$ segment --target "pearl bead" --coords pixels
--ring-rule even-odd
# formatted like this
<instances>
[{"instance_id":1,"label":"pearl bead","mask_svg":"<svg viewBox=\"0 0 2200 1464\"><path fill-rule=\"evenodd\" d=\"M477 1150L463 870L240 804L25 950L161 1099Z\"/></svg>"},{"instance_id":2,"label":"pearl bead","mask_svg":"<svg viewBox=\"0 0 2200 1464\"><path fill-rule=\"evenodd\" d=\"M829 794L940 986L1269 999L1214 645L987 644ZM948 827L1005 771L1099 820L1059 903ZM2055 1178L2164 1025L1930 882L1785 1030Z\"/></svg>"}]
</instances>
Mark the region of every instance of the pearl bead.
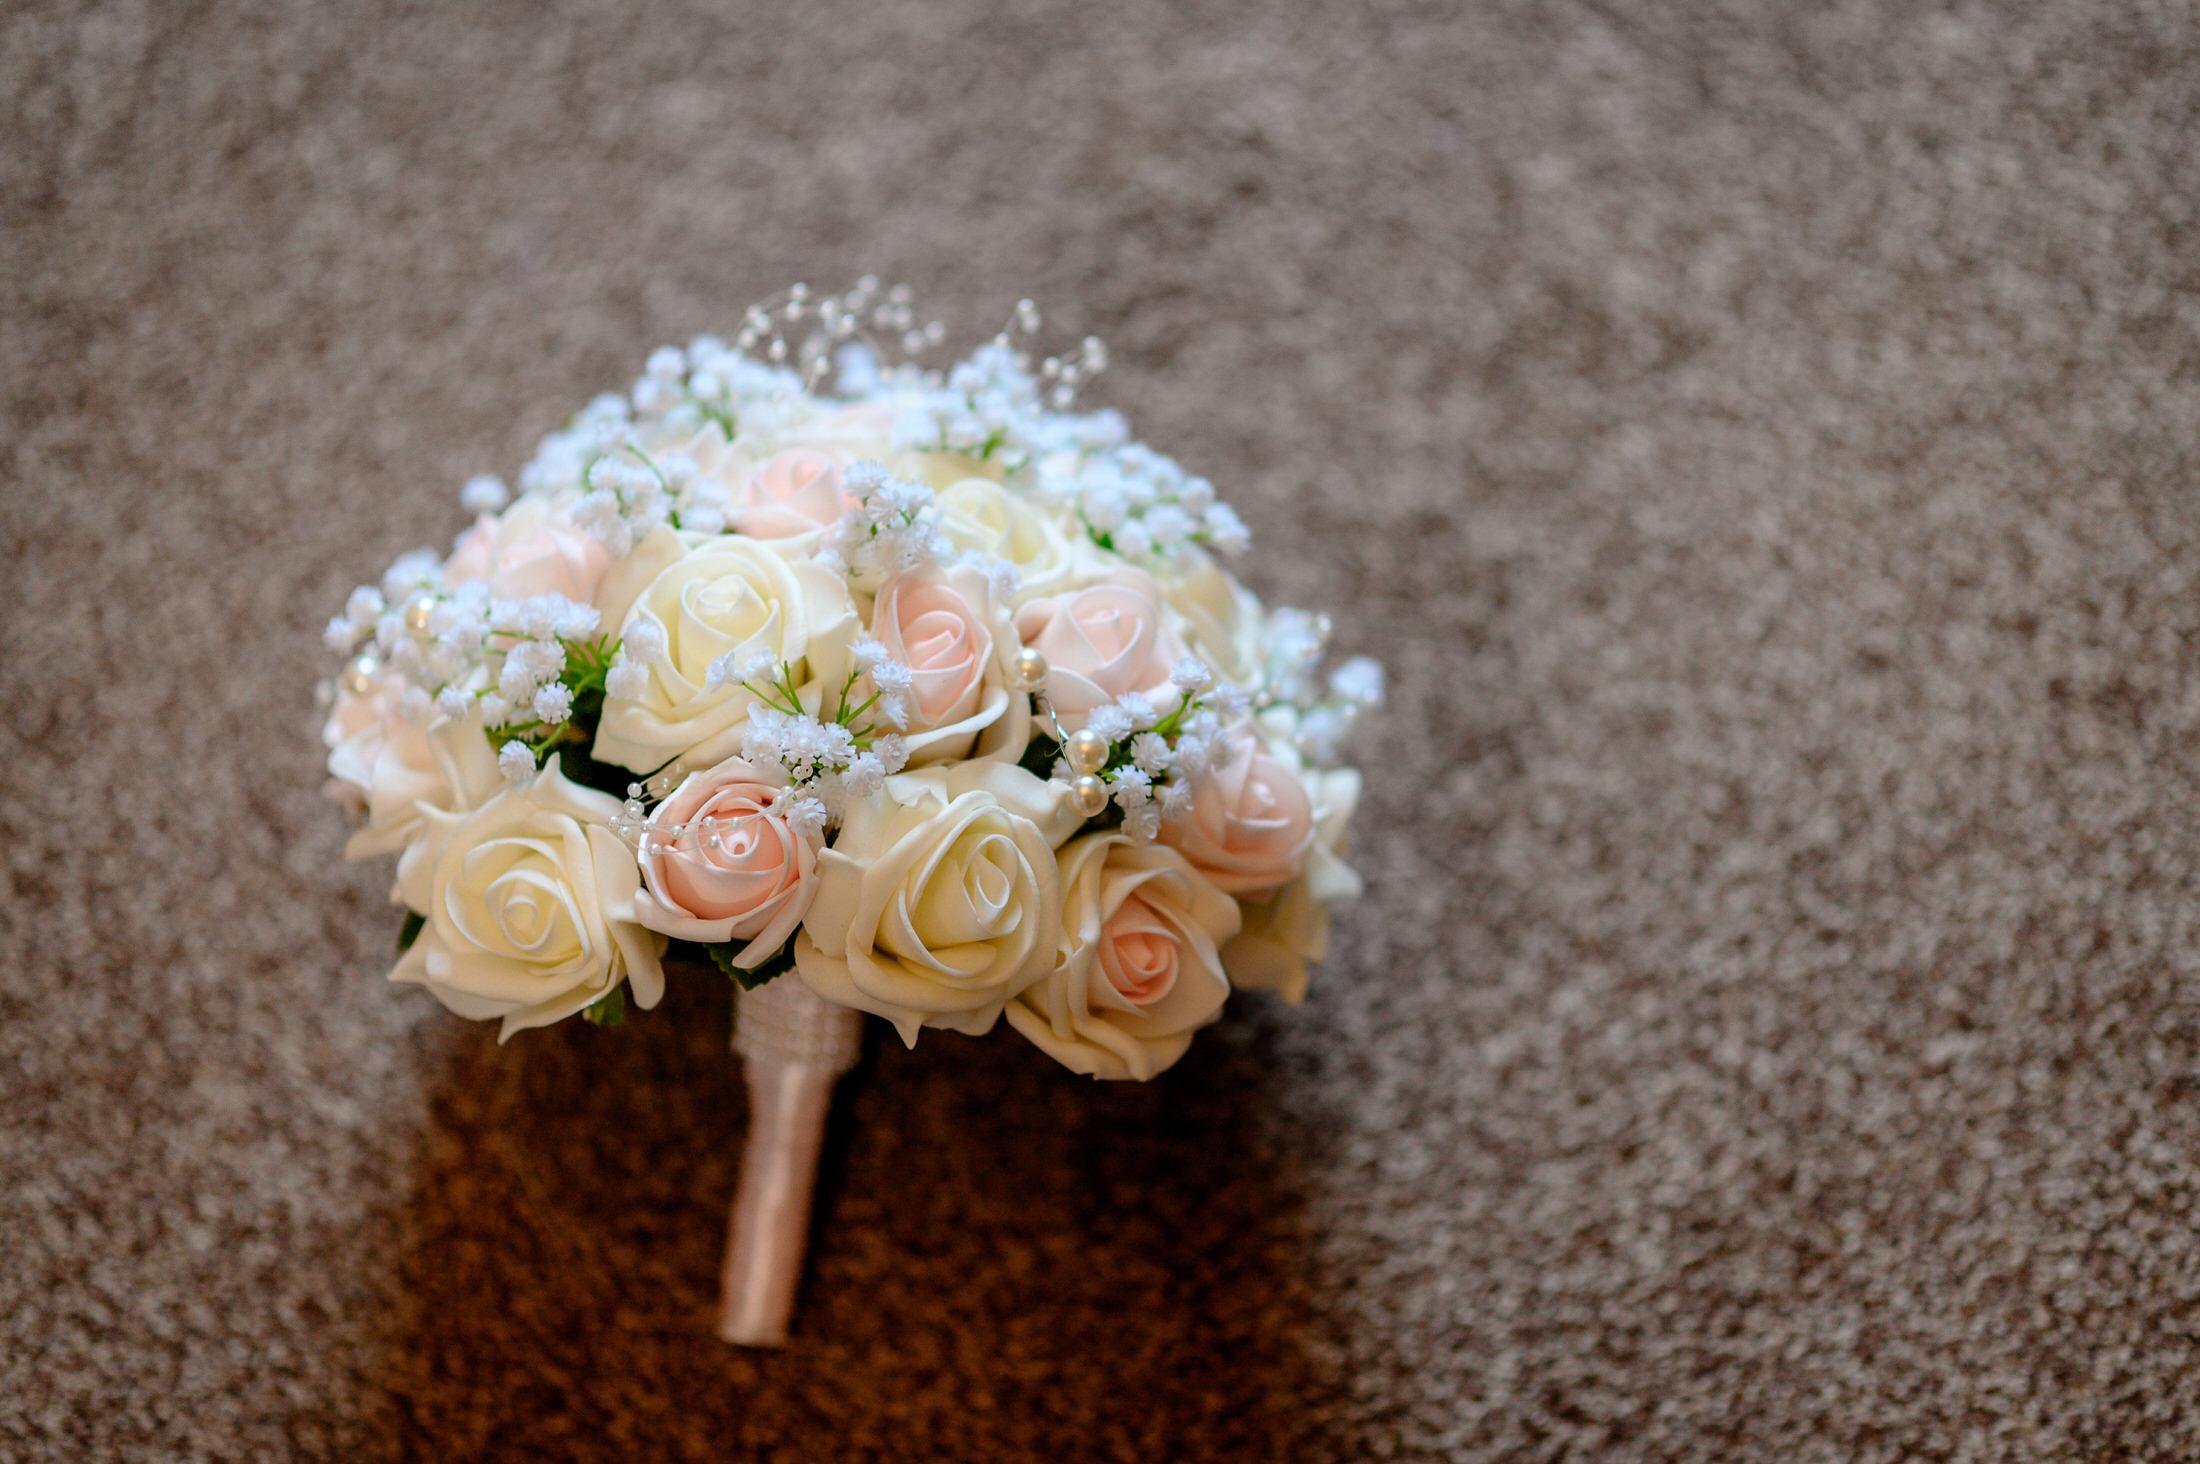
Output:
<instances>
[{"instance_id":1,"label":"pearl bead","mask_svg":"<svg viewBox=\"0 0 2200 1464\"><path fill-rule=\"evenodd\" d=\"M1046 686L1051 669L1045 656L1034 647L1025 647L1017 653L1014 664L1016 685L1021 690L1028 692L1038 692Z\"/></svg>"},{"instance_id":2,"label":"pearl bead","mask_svg":"<svg viewBox=\"0 0 2200 1464\"><path fill-rule=\"evenodd\" d=\"M424 633L429 629L431 616L436 604L435 599L431 596L423 595L416 598L409 603L404 613L405 625L411 630L418 633Z\"/></svg>"},{"instance_id":3,"label":"pearl bead","mask_svg":"<svg viewBox=\"0 0 2200 1464\"><path fill-rule=\"evenodd\" d=\"M1081 728L1069 736L1065 746L1065 754L1072 768L1079 774L1097 774L1105 764L1111 751L1108 741L1089 728Z\"/></svg>"},{"instance_id":4,"label":"pearl bead","mask_svg":"<svg viewBox=\"0 0 2200 1464\"><path fill-rule=\"evenodd\" d=\"M1089 773L1078 777L1071 786L1071 794L1073 805L1084 818L1092 818L1104 811L1108 805L1109 793L1107 785L1098 777Z\"/></svg>"},{"instance_id":5,"label":"pearl bead","mask_svg":"<svg viewBox=\"0 0 2200 1464\"><path fill-rule=\"evenodd\" d=\"M372 656L362 655L354 660L347 668L342 677L344 688L356 696L365 696L372 690L375 677L380 668L376 659Z\"/></svg>"}]
</instances>

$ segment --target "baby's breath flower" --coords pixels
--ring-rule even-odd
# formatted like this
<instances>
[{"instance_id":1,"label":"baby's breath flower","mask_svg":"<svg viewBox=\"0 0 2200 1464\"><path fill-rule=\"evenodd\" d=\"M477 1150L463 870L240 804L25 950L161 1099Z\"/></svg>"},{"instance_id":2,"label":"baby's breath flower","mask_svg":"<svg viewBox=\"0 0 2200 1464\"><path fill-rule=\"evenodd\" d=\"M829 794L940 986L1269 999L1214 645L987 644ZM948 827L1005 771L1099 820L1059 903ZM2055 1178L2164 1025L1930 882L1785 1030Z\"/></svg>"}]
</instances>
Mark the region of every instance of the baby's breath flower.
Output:
<instances>
[{"instance_id":1,"label":"baby's breath flower","mask_svg":"<svg viewBox=\"0 0 2200 1464\"><path fill-rule=\"evenodd\" d=\"M913 669L907 665L889 658L874 663L868 668L874 684L884 695L905 696L913 685L914 676Z\"/></svg>"},{"instance_id":2,"label":"baby's breath flower","mask_svg":"<svg viewBox=\"0 0 2200 1464\"><path fill-rule=\"evenodd\" d=\"M566 720L572 710L572 695L570 689L560 682L553 682L539 688L533 698L531 709L535 720L545 723L560 723Z\"/></svg>"},{"instance_id":3,"label":"baby's breath flower","mask_svg":"<svg viewBox=\"0 0 2200 1464\"><path fill-rule=\"evenodd\" d=\"M509 490L499 477L484 474L471 477L461 489L461 506L474 513L495 513L504 508L510 499Z\"/></svg>"},{"instance_id":4,"label":"baby's breath flower","mask_svg":"<svg viewBox=\"0 0 2200 1464\"><path fill-rule=\"evenodd\" d=\"M800 835L812 837L822 834L830 817L823 801L813 795L795 798L787 807L786 817L789 828Z\"/></svg>"},{"instance_id":5,"label":"baby's breath flower","mask_svg":"<svg viewBox=\"0 0 2200 1464\"><path fill-rule=\"evenodd\" d=\"M1214 685L1214 676L1208 666L1196 657L1187 656L1178 660L1171 668L1171 682L1181 691L1189 695L1204 693Z\"/></svg>"},{"instance_id":6,"label":"baby's breath flower","mask_svg":"<svg viewBox=\"0 0 2200 1464\"><path fill-rule=\"evenodd\" d=\"M433 550L421 549L402 554L386 572L381 587L381 595L386 602L394 603L401 602L414 592L440 584L442 560Z\"/></svg>"},{"instance_id":7,"label":"baby's breath flower","mask_svg":"<svg viewBox=\"0 0 2200 1464\"><path fill-rule=\"evenodd\" d=\"M883 789L886 774L882 762L873 752L862 752L852 758L843 777L843 787L849 797L864 798L875 795Z\"/></svg>"},{"instance_id":8,"label":"baby's breath flower","mask_svg":"<svg viewBox=\"0 0 2200 1464\"><path fill-rule=\"evenodd\" d=\"M1118 741L1130 734L1134 727L1133 717L1119 704L1111 704L1096 708L1088 715L1086 726L1103 739L1111 743Z\"/></svg>"},{"instance_id":9,"label":"baby's breath flower","mask_svg":"<svg viewBox=\"0 0 2200 1464\"><path fill-rule=\"evenodd\" d=\"M1370 708L1380 706L1384 699L1385 689L1383 669L1379 663L1366 656L1355 656L1342 663L1332 672L1329 683L1332 694L1346 701Z\"/></svg>"},{"instance_id":10,"label":"baby's breath flower","mask_svg":"<svg viewBox=\"0 0 2200 1464\"><path fill-rule=\"evenodd\" d=\"M498 769L507 782L516 785L524 783L534 775L536 768L534 757L527 747L518 740L505 742L497 757Z\"/></svg>"},{"instance_id":11,"label":"baby's breath flower","mask_svg":"<svg viewBox=\"0 0 2200 1464\"><path fill-rule=\"evenodd\" d=\"M346 602L344 617L356 626L371 626L386 608L384 595L372 586L361 586L352 591Z\"/></svg>"},{"instance_id":12,"label":"baby's breath flower","mask_svg":"<svg viewBox=\"0 0 2200 1464\"><path fill-rule=\"evenodd\" d=\"M1150 775L1158 775L1168 770L1175 758L1167 739L1148 731L1134 738L1131 743L1130 750L1135 765Z\"/></svg>"}]
</instances>

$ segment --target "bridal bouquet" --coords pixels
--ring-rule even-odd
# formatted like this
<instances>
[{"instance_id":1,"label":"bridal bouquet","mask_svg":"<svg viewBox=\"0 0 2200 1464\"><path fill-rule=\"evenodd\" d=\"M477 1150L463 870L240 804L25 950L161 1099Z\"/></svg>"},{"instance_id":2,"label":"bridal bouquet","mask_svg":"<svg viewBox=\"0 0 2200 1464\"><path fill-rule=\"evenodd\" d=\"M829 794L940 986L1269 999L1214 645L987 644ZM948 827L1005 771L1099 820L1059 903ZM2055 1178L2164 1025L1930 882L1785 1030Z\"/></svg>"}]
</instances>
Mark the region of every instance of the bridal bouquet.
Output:
<instances>
[{"instance_id":1,"label":"bridal bouquet","mask_svg":"<svg viewBox=\"0 0 2200 1464\"><path fill-rule=\"evenodd\" d=\"M1013 342L1037 329L1035 310L945 373L918 363L942 331L918 326L905 291L865 282L815 301L800 287L751 311L737 337L657 350L629 394L601 396L543 442L512 493L494 477L467 483L462 502L478 515L447 554L410 552L351 597L325 634L347 663L329 689L329 771L362 816L349 856L397 855L394 900L409 910L393 980L422 985L459 1016L499 1020L503 1037L577 1014L606 1025L660 1000L670 953L718 968L744 987L794 980L825 1002L882 1017L911 1045L927 1027L982 1035L1001 1021L1080 1074L1146 1080L1175 1062L1236 989L1269 988L1296 1003L1327 940L1326 906L1360 883L1340 858L1360 779L1336 760L1340 733L1382 694L1380 668L1360 657L1319 678L1326 618L1262 605L1221 563L1247 547L1247 529L1207 481L1130 438L1119 415L1068 411L1105 356L1098 340L1037 364ZM873 340L882 327L907 358L889 366Z\"/></svg>"},{"instance_id":2,"label":"bridal bouquet","mask_svg":"<svg viewBox=\"0 0 2200 1464\"><path fill-rule=\"evenodd\" d=\"M758 1346L785 1340L831 1085L859 1051L860 1012L885 1018L910 1045L929 1027L983 1035L1001 1020L1074 1072L1146 1080L1174 1063L1235 990L1271 988L1295 1004L1328 940L1327 903L1359 890L1341 857L1360 779L1336 760L1340 736L1382 693L1380 668L1357 657L1320 676L1326 618L1262 605L1220 562L1246 549L1247 530L1206 481L1131 439L1117 414L1072 412L1078 388L1105 365L1099 341L1037 363L1015 343L1039 327L1029 301L995 340L944 372L922 364L944 331L918 323L905 290L865 281L816 301L800 286L749 311L738 337L656 350L630 393L600 397L542 443L517 485L476 477L461 495L477 516L446 555L418 550L351 595L326 637L347 663L326 690L330 785L358 811L349 856L396 855L395 901L408 909L392 980L423 986L458 1015L501 1022L501 1037L576 1015L605 1026L660 1001L668 956L730 976L752 1111L727 1261L721 1335Z\"/></svg>"}]
</instances>

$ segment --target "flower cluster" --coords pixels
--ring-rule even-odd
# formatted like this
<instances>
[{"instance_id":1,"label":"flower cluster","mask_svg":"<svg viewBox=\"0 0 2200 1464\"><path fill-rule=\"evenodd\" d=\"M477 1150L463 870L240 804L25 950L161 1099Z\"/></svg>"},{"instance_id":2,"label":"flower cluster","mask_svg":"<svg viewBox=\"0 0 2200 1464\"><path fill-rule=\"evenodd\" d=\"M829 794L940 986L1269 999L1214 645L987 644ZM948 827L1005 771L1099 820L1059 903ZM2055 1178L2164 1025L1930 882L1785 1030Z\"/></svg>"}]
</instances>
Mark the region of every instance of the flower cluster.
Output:
<instances>
[{"instance_id":1,"label":"flower cluster","mask_svg":"<svg viewBox=\"0 0 2200 1464\"><path fill-rule=\"evenodd\" d=\"M1226 731L1250 711L1250 698L1241 687L1217 684L1211 669L1195 657L1183 656L1170 668L1170 684L1181 700L1164 715L1147 694L1132 690L1091 711L1079 731L1055 737L1063 751L1050 768L1054 778L1071 786L1073 799L1098 807L1103 797L1117 808L1124 832L1148 842L1160 837L1164 819L1182 815L1190 808L1192 787L1210 771Z\"/></svg>"},{"instance_id":2,"label":"flower cluster","mask_svg":"<svg viewBox=\"0 0 2200 1464\"><path fill-rule=\"evenodd\" d=\"M515 781L534 772L538 755L568 735L583 698L600 691L612 652L596 634L601 618L595 607L552 593L522 599L496 598L484 581L472 580L447 588L427 573L432 558L407 557L386 577L384 588L360 587L324 633L330 648L356 656L344 673L345 686L356 695L385 679L402 687L398 710L414 722L475 717L501 747L499 766ZM403 595L393 609L387 591Z\"/></svg>"},{"instance_id":3,"label":"flower cluster","mask_svg":"<svg viewBox=\"0 0 2200 1464\"><path fill-rule=\"evenodd\" d=\"M1205 478L1188 475L1171 459L1137 443L1127 442L1094 452L1066 455L1038 479L1038 492L1070 508L1093 541L1135 563L1165 558L1196 543L1235 556L1249 547L1250 534L1237 513L1216 498L1214 486Z\"/></svg>"},{"instance_id":4,"label":"flower cluster","mask_svg":"<svg viewBox=\"0 0 2200 1464\"><path fill-rule=\"evenodd\" d=\"M1327 619L1264 606L1213 557L1244 548L1246 529L1205 480L1131 439L1119 415L1068 410L1106 358L1097 340L1037 362L1015 342L1039 327L1028 301L995 339L943 372L922 362L945 333L919 319L906 291L869 280L821 299L799 286L751 310L731 343L710 337L653 352L629 393L600 397L544 441L515 484L477 476L460 493L474 520L446 555L411 553L349 597L326 636L346 664L328 688L330 772L362 819L349 853L399 856L394 898L411 911L396 979L425 986L454 1011L517 1031L577 1014L602 1023L660 999L668 954L709 961L745 984L795 978L823 998L886 1018L911 1042L927 1027L981 1033L1002 1021L1080 1073L1145 1079L1174 1062L1235 989L1272 988L1295 1001L1326 942L1326 905L1358 888L1342 856L1359 777L1336 761L1342 734L1382 693L1380 668L1357 657L1322 679Z\"/></svg>"},{"instance_id":5,"label":"flower cluster","mask_svg":"<svg viewBox=\"0 0 2200 1464\"><path fill-rule=\"evenodd\" d=\"M894 479L881 462L866 459L851 465L840 474L841 490L853 501L835 525L820 555L821 562L843 570L861 583L879 584L895 572L953 557L955 548L927 512L934 503L934 491L922 482Z\"/></svg>"},{"instance_id":6,"label":"flower cluster","mask_svg":"<svg viewBox=\"0 0 2200 1464\"><path fill-rule=\"evenodd\" d=\"M907 727L910 716L906 699L914 677L910 668L893 660L880 643L865 638L853 647L855 663L838 687L829 715L821 702L815 713L805 706L791 666L755 652L735 666L732 652L712 664L705 681L712 688L736 684L753 697L741 736L743 757L752 765L771 772L801 792L801 816L812 832L822 832L827 818L838 818L849 800L874 796L883 788L885 776L901 771L909 759L906 739L880 726Z\"/></svg>"}]
</instances>

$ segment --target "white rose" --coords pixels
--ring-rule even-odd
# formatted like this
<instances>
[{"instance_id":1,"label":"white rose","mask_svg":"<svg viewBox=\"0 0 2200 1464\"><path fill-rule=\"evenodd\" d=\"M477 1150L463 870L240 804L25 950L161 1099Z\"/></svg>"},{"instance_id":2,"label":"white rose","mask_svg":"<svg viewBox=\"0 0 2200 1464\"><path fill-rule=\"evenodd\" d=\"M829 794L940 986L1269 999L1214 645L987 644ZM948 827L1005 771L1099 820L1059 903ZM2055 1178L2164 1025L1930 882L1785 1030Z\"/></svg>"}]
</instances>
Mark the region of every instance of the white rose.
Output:
<instances>
[{"instance_id":1,"label":"white rose","mask_svg":"<svg viewBox=\"0 0 2200 1464\"><path fill-rule=\"evenodd\" d=\"M814 681L838 688L857 621L843 578L811 562L792 562L768 545L736 535L697 537L693 544L667 528L658 528L606 578L597 606L627 640L654 642L641 662L650 672L648 688L638 699L607 697L592 755L599 760L646 773L740 724L757 697L735 683L705 688L711 662L730 651L738 661L760 651L791 667L797 686Z\"/></svg>"},{"instance_id":2,"label":"white rose","mask_svg":"<svg viewBox=\"0 0 2200 1464\"><path fill-rule=\"evenodd\" d=\"M1016 604L1066 588L1080 563L1065 532L1050 515L1026 499L985 478L966 478L938 491L934 512L940 528L957 547L991 556L1013 566L1019 575Z\"/></svg>"},{"instance_id":3,"label":"white rose","mask_svg":"<svg viewBox=\"0 0 2200 1464\"><path fill-rule=\"evenodd\" d=\"M366 822L348 839L345 857L360 860L401 852L420 834L426 809L461 810L478 806L503 786L493 751L476 716L455 723L446 719L425 727L404 717L396 708L404 683L391 675L365 697L342 693L324 730L330 774L360 795Z\"/></svg>"},{"instance_id":4,"label":"white rose","mask_svg":"<svg viewBox=\"0 0 2200 1464\"><path fill-rule=\"evenodd\" d=\"M1196 1030L1217 1018L1230 989L1217 948L1241 927L1238 906L1171 849L1118 833L1082 836L1059 851L1058 864L1063 894L1063 923L1056 964L1048 977L1019 995L1006 1012L1016 1030L1070 1069L1101 1078L1146 1080L1173 1064L1187 1049Z\"/></svg>"},{"instance_id":5,"label":"white rose","mask_svg":"<svg viewBox=\"0 0 2200 1464\"><path fill-rule=\"evenodd\" d=\"M966 763L890 777L882 793L851 805L833 845L819 856L817 889L794 947L799 978L825 999L887 1018L910 1046L923 1026L943 1027L978 1035L990 1029L1007 1003L1052 968L1060 925L1061 897L1054 849L1080 822L1061 788L1010 764Z\"/></svg>"},{"instance_id":6,"label":"white rose","mask_svg":"<svg viewBox=\"0 0 2200 1464\"><path fill-rule=\"evenodd\" d=\"M656 456L660 458L675 455L685 456L695 463L698 477L730 487L745 478L754 461L754 446L746 441L738 442L730 441L720 423L708 420L691 435L657 447Z\"/></svg>"},{"instance_id":7,"label":"white rose","mask_svg":"<svg viewBox=\"0 0 2200 1464\"><path fill-rule=\"evenodd\" d=\"M1309 799L1315 834L1301 875L1264 899L1241 899L1242 930L1223 947L1223 964L1233 984L1242 989L1274 989L1292 1006L1302 1001L1308 984L1308 967L1326 958L1330 932L1330 902L1358 897L1364 881L1343 859L1349 840L1349 825L1361 793L1361 776L1355 769L1305 769L1291 747L1287 712L1277 709L1264 718L1274 736L1275 756L1297 776Z\"/></svg>"},{"instance_id":8,"label":"white rose","mask_svg":"<svg viewBox=\"0 0 2200 1464\"><path fill-rule=\"evenodd\" d=\"M662 937L638 924L633 906L640 879L632 852L606 826L619 809L617 800L567 781L554 763L526 784L503 792L469 813L427 812L425 835L400 868L400 894L426 920L418 938L394 969L391 980L424 985L450 1010L469 1019L502 1018L501 1042L518 1030L552 1023L584 1008L626 980L639 1007L652 1008L662 996Z\"/></svg>"},{"instance_id":9,"label":"white rose","mask_svg":"<svg viewBox=\"0 0 2200 1464\"><path fill-rule=\"evenodd\" d=\"M1186 646L1222 680L1244 687L1253 687L1263 675L1263 608L1258 598L1202 550L1185 550L1173 565L1164 585L1164 602Z\"/></svg>"}]
</instances>

